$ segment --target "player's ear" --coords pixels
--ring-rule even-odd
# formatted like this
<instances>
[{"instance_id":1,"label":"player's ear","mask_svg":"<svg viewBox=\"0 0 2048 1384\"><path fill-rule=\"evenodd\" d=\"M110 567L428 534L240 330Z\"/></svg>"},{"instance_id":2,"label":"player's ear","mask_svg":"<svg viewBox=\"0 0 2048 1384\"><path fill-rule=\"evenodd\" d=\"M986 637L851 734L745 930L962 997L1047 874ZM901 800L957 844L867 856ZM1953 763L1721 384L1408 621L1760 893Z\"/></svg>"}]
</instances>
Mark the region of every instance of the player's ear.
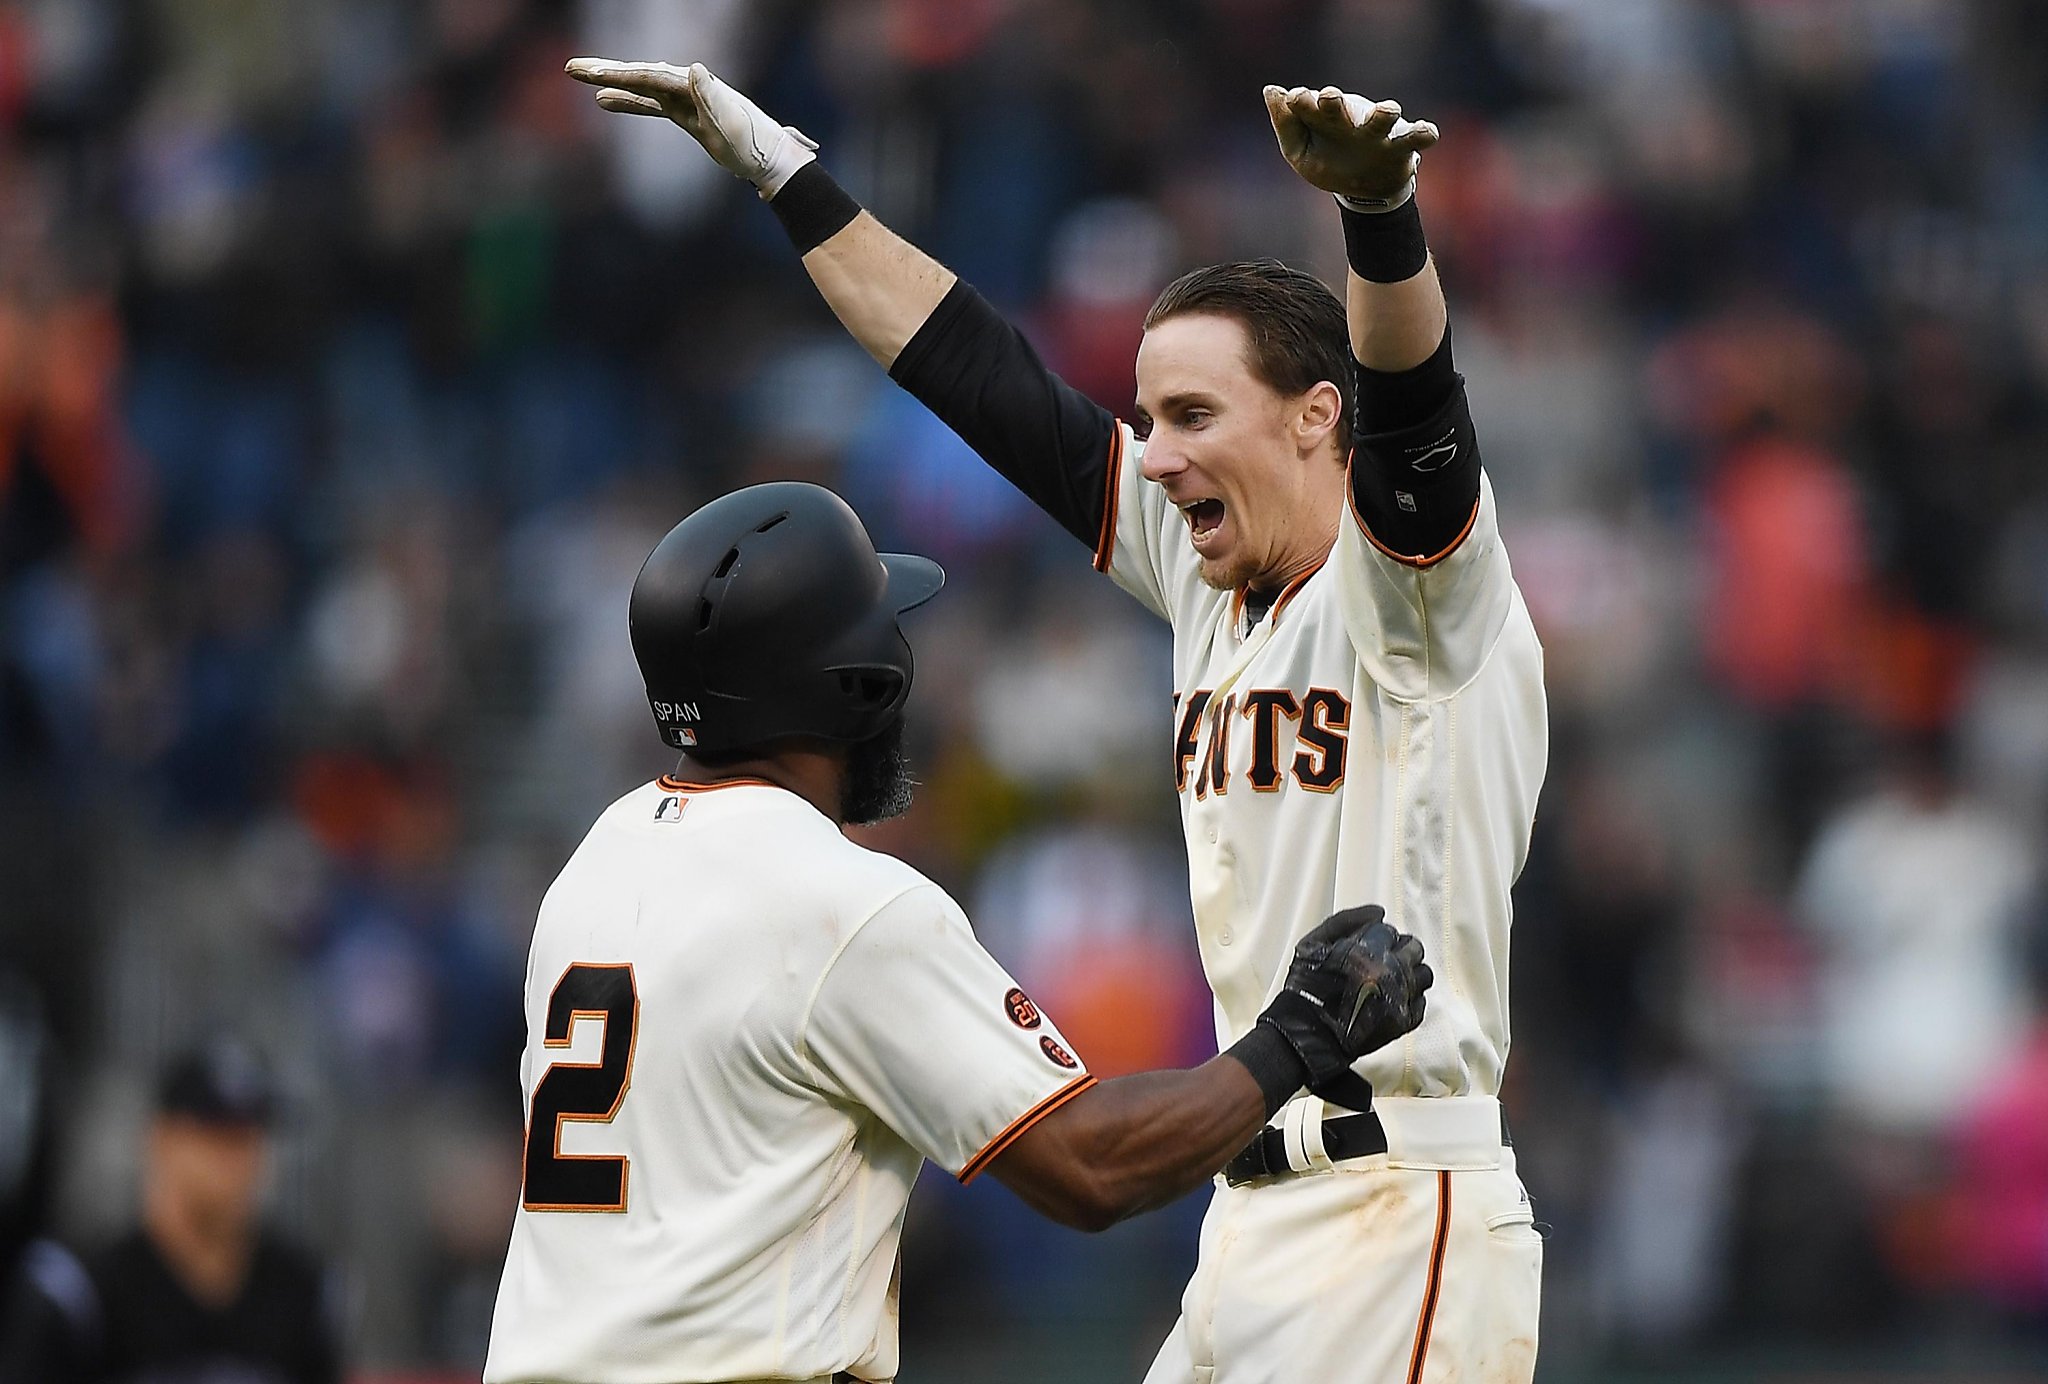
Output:
<instances>
[{"instance_id":1,"label":"player's ear","mask_svg":"<svg viewBox=\"0 0 2048 1384\"><path fill-rule=\"evenodd\" d=\"M1295 422L1298 444L1303 452L1315 452L1335 433L1344 406L1342 395L1336 385L1328 381L1320 381L1300 396Z\"/></svg>"}]
</instances>

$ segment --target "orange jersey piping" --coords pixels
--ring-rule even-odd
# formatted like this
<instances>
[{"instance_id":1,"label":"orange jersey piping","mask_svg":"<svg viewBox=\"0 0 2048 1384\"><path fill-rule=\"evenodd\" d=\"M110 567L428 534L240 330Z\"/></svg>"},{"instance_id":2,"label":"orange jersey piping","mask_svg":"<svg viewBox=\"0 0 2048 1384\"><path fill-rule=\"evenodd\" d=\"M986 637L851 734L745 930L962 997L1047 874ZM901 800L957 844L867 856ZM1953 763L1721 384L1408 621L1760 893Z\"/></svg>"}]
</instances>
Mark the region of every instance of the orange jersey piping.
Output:
<instances>
[{"instance_id":1,"label":"orange jersey piping","mask_svg":"<svg viewBox=\"0 0 2048 1384\"><path fill-rule=\"evenodd\" d=\"M782 786L764 778L754 777L738 777L730 779L699 783L683 781L665 773L657 781L657 786L663 791L675 793L697 793L742 786L755 786L778 787Z\"/></svg>"},{"instance_id":2,"label":"orange jersey piping","mask_svg":"<svg viewBox=\"0 0 2048 1384\"><path fill-rule=\"evenodd\" d=\"M1326 557L1287 584L1276 598L1268 617L1277 626L1281 613L1289 603L1322 568L1327 561Z\"/></svg>"},{"instance_id":3,"label":"orange jersey piping","mask_svg":"<svg viewBox=\"0 0 2048 1384\"><path fill-rule=\"evenodd\" d=\"M1406 1384L1421 1384L1436 1310L1439 1302L1451 1214L1451 1176L1449 1171L1438 1171L1439 1206L1426 1286L1418 1323Z\"/></svg>"},{"instance_id":4,"label":"orange jersey piping","mask_svg":"<svg viewBox=\"0 0 2048 1384\"><path fill-rule=\"evenodd\" d=\"M1121 484L1124 427L1120 421L1115 421L1107 458L1103 519L1094 556L1094 567L1100 572L1108 573L1114 553Z\"/></svg>"},{"instance_id":5,"label":"orange jersey piping","mask_svg":"<svg viewBox=\"0 0 2048 1384\"><path fill-rule=\"evenodd\" d=\"M1451 555L1467 538L1474 527L1479 510L1480 500L1475 496L1472 509L1458 534L1440 551L1432 555L1408 555L1397 552L1380 541L1374 534L1357 507L1356 497L1350 486L1347 472L1347 507L1366 539L1382 554L1404 565L1420 569L1431 567Z\"/></svg>"},{"instance_id":6,"label":"orange jersey piping","mask_svg":"<svg viewBox=\"0 0 2048 1384\"><path fill-rule=\"evenodd\" d=\"M1091 1075L1082 1075L1057 1090L1015 1120L986 1145L965 1165L957 1176L963 1185L969 1182L1028 1130L1066 1103L1097 1083L1097 1078Z\"/></svg>"},{"instance_id":7,"label":"orange jersey piping","mask_svg":"<svg viewBox=\"0 0 2048 1384\"><path fill-rule=\"evenodd\" d=\"M1423 556L1397 553L1372 536L1372 526L1366 523L1366 517L1358 511L1358 499L1352 500L1352 518L1358 521L1358 531L1366 535L1366 542L1405 567L1434 567L1458 550L1458 546L1466 540L1479 520L1479 502L1473 499L1473 512L1464 516L1464 528L1460 528L1457 536L1444 545L1444 551Z\"/></svg>"}]
</instances>

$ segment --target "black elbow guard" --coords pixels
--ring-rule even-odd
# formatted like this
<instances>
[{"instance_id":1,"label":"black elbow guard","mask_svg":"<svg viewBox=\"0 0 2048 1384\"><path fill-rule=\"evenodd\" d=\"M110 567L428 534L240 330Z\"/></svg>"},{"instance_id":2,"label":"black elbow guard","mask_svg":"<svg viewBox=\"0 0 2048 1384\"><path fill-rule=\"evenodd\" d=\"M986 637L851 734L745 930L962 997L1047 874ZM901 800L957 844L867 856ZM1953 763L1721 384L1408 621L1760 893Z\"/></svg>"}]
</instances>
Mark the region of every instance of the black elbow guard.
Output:
<instances>
[{"instance_id":1,"label":"black elbow guard","mask_svg":"<svg viewBox=\"0 0 2048 1384\"><path fill-rule=\"evenodd\" d=\"M1461 375L1442 405L1426 419L1411 426L1355 438L1348 482L1356 515L1375 545L1398 559L1422 567L1454 551L1473 521L1479 494L1481 458Z\"/></svg>"}]
</instances>

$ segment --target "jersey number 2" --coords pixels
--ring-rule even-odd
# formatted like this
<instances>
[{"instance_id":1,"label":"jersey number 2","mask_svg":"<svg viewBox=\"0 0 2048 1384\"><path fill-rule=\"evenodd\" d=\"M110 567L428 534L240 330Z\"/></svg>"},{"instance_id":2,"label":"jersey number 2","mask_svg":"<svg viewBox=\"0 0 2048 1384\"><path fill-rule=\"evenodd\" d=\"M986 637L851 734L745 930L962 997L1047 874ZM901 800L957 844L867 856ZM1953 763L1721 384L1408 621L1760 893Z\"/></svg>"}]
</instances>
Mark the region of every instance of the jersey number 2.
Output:
<instances>
[{"instance_id":1,"label":"jersey number 2","mask_svg":"<svg viewBox=\"0 0 2048 1384\"><path fill-rule=\"evenodd\" d=\"M638 999L631 965L577 963L565 970L549 998L544 1037L545 1048L568 1048L577 1019L593 1019L603 1023L601 1054L597 1063L552 1063L534 1089L525 1145L523 1207L530 1211L625 1211L630 1161L622 1156L562 1154L560 1147L562 1125L570 1121L608 1123L617 1115L629 1085L637 1035Z\"/></svg>"}]
</instances>

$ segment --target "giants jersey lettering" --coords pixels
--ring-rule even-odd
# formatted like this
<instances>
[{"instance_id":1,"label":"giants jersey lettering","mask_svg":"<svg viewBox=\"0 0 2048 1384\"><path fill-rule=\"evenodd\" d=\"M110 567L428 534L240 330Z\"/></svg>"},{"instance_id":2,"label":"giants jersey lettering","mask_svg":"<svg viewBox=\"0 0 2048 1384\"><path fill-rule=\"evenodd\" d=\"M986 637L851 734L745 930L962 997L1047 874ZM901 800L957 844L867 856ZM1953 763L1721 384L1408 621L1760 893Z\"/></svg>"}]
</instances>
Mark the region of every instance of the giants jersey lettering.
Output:
<instances>
[{"instance_id":1,"label":"giants jersey lettering","mask_svg":"<svg viewBox=\"0 0 2048 1384\"><path fill-rule=\"evenodd\" d=\"M885 1382L898 1367L894 1265L907 1198L923 1159L971 1179L1033 1123L1093 1083L1056 1029L977 942L954 901L905 863L857 847L800 797L756 780L698 787L663 779L627 795L605 811L548 892L535 929L526 984L528 1040L521 1071L528 1118L524 1183L495 1313L485 1380L635 1384L852 1374Z\"/></svg>"},{"instance_id":2,"label":"giants jersey lettering","mask_svg":"<svg viewBox=\"0 0 2048 1384\"><path fill-rule=\"evenodd\" d=\"M1354 512L1344 516L1331 557L1280 594L1263 620L1250 622L1241 596L1203 584L1182 515L1139 471L1143 443L1119 423L1096 564L1174 628L1173 751L1201 958L1215 994L1218 1043L1228 1046L1246 1032L1279 986L1296 940L1335 909L1379 901L1396 926L1421 938L1436 976L1423 1026L1403 1041L1364 1058L1356 1069L1386 1096L1497 1096L1509 1045L1507 961L1511 886L1523 865L1548 749L1541 650L1497 531L1491 485L1484 482L1463 541L1434 559L1406 560L1380 549Z\"/></svg>"}]
</instances>

